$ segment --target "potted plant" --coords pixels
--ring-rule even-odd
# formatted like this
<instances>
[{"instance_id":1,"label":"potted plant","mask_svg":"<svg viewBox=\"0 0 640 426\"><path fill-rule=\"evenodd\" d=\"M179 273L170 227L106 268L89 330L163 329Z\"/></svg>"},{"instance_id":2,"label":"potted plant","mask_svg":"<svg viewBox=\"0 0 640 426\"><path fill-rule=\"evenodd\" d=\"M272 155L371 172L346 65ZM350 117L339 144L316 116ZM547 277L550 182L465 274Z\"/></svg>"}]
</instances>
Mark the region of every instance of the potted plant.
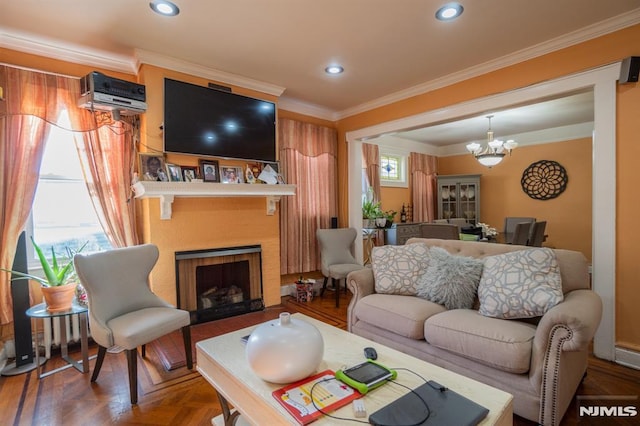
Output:
<instances>
[{"instance_id":1,"label":"potted plant","mask_svg":"<svg viewBox=\"0 0 640 426\"><path fill-rule=\"evenodd\" d=\"M373 188L370 187L367 192L367 194L363 197L362 208L363 224L363 228L372 228L376 226L376 218L382 217L382 211L380 206L380 202L375 202L375 197L373 192Z\"/></svg>"},{"instance_id":2,"label":"potted plant","mask_svg":"<svg viewBox=\"0 0 640 426\"><path fill-rule=\"evenodd\" d=\"M385 228L389 228L392 226L395 216L397 212L393 210L388 210L384 212L383 211L383 216L386 220Z\"/></svg>"},{"instance_id":3,"label":"potted plant","mask_svg":"<svg viewBox=\"0 0 640 426\"><path fill-rule=\"evenodd\" d=\"M31 240L43 270L44 278L34 275L2 268L0 270L19 276L13 280L23 279L36 281L40 283L42 292L49 312L61 312L70 309L77 285L73 263L73 256L83 250L87 243L86 243L78 250L74 252L67 247L67 256L66 263L60 264L53 248L51 248L52 256L50 264L41 249L31 237Z\"/></svg>"}]
</instances>

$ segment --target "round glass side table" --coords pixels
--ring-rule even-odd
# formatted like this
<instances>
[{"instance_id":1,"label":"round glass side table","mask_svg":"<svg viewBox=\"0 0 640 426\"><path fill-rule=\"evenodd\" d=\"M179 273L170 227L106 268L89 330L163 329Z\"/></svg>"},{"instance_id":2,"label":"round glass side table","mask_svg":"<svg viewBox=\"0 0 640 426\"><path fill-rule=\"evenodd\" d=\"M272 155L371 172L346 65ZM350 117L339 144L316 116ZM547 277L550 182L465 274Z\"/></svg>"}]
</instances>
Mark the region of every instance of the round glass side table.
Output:
<instances>
[{"instance_id":1,"label":"round glass side table","mask_svg":"<svg viewBox=\"0 0 640 426\"><path fill-rule=\"evenodd\" d=\"M68 311L58 312L49 312L45 303L38 304L33 306L26 311L26 315L33 319L36 343L36 350L35 350L38 380L55 373L71 367L83 373L89 372L88 339L88 308L74 302L73 306ZM39 340L38 323L37 319L52 319L57 317L62 318L76 314L78 315L80 332L81 354L81 360L75 360L68 356L68 343L67 332L65 324L61 324L60 329L60 344L61 356L68 364L45 373L41 373L41 367L39 357Z\"/></svg>"}]
</instances>

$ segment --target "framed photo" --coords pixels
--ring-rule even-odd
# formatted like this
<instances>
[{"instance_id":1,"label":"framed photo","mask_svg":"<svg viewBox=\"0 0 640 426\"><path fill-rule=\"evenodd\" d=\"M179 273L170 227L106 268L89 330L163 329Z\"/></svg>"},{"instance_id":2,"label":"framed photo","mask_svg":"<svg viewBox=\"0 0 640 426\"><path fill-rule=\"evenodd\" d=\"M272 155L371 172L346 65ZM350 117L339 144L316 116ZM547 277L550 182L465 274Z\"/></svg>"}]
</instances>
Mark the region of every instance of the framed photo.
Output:
<instances>
[{"instance_id":1,"label":"framed photo","mask_svg":"<svg viewBox=\"0 0 640 426\"><path fill-rule=\"evenodd\" d=\"M198 168L194 166L181 166L182 173L183 179L186 182L190 182L194 179L198 178Z\"/></svg>"},{"instance_id":2,"label":"framed photo","mask_svg":"<svg viewBox=\"0 0 640 426\"><path fill-rule=\"evenodd\" d=\"M179 182L183 181L182 171L180 166L173 164L168 163L166 164L167 174L169 178L169 181L174 182Z\"/></svg>"},{"instance_id":3,"label":"framed photo","mask_svg":"<svg viewBox=\"0 0 640 426\"><path fill-rule=\"evenodd\" d=\"M277 182L279 184L286 184L286 183L282 175L281 174L277 174L277 178L276 176Z\"/></svg>"},{"instance_id":4,"label":"framed photo","mask_svg":"<svg viewBox=\"0 0 640 426\"><path fill-rule=\"evenodd\" d=\"M220 170L218 161L214 160L199 160L200 168L200 174L204 182L220 182Z\"/></svg>"},{"instance_id":5,"label":"framed photo","mask_svg":"<svg viewBox=\"0 0 640 426\"><path fill-rule=\"evenodd\" d=\"M165 168L165 163L163 154L139 153L140 169L139 168L141 179L145 181L168 181L168 177Z\"/></svg>"},{"instance_id":6,"label":"framed photo","mask_svg":"<svg viewBox=\"0 0 640 426\"><path fill-rule=\"evenodd\" d=\"M231 166L221 166L221 183L243 183L243 173L241 167Z\"/></svg>"}]
</instances>

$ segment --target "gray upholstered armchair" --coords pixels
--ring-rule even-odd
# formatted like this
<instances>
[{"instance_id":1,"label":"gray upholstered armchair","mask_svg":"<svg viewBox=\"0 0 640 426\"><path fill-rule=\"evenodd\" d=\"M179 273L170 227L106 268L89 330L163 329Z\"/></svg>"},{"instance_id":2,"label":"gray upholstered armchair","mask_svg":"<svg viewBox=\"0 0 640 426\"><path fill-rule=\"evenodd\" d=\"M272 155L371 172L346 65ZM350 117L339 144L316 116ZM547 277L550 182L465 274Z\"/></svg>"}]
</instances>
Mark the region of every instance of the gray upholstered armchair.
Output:
<instances>
[{"instance_id":1,"label":"gray upholstered armchair","mask_svg":"<svg viewBox=\"0 0 640 426\"><path fill-rule=\"evenodd\" d=\"M346 277L350 272L359 270L364 268L354 257L351 252L351 247L355 240L357 234L355 229L351 228L340 228L336 229L318 229L316 234L320 246L322 271L325 278L322 290L323 293L327 284L328 278L331 278L336 292L336 307L339 307L339 300L340 280L345 280L345 292L346 290Z\"/></svg>"},{"instance_id":2,"label":"gray upholstered armchair","mask_svg":"<svg viewBox=\"0 0 640 426\"><path fill-rule=\"evenodd\" d=\"M142 356L145 357L145 344L178 329L182 328L187 365L192 370L192 359L189 312L177 309L151 292L148 285L148 277L158 259L159 253L155 245L147 244L85 255L76 255L74 259L75 268L81 283L87 291L89 304L89 320L93 339L99 346L97 359L91 381L96 381L108 348L116 346L126 350L128 366L131 404L137 404L137 347L142 345Z\"/></svg>"}]
</instances>

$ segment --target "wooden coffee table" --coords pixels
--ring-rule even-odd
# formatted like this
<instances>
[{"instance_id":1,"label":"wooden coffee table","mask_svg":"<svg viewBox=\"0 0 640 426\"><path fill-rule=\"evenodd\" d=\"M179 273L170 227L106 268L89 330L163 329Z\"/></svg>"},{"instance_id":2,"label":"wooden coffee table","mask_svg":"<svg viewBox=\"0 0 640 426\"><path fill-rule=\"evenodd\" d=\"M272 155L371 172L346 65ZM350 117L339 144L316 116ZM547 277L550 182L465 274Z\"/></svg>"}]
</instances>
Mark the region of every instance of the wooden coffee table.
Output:
<instances>
[{"instance_id":1,"label":"wooden coffee table","mask_svg":"<svg viewBox=\"0 0 640 426\"><path fill-rule=\"evenodd\" d=\"M272 395L273 391L284 386L263 381L251 371L245 356L245 347L240 338L248 334L257 326L253 326L220 336L197 342L197 370L217 390L223 410L224 423L231 426L239 412L243 422L256 425L288 425L297 423L275 399ZM364 362L363 348L369 346L376 348L379 362L392 368L406 367L428 380L433 380L489 409L489 413L481 425L511 425L513 420L512 395L505 392L420 360L416 358L321 322L297 312L292 317L307 321L317 327L324 339L325 351L323 360L317 371L335 370ZM368 393L364 398L367 416L408 392L402 387L389 384ZM396 381L411 388L416 388L425 382L410 372L400 370ZM349 404L331 413L339 417L354 418L352 405ZM312 425L347 424L354 423L322 417ZM228 403L232 404L237 412L230 411Z\"/></svg>"}]
</instances>

